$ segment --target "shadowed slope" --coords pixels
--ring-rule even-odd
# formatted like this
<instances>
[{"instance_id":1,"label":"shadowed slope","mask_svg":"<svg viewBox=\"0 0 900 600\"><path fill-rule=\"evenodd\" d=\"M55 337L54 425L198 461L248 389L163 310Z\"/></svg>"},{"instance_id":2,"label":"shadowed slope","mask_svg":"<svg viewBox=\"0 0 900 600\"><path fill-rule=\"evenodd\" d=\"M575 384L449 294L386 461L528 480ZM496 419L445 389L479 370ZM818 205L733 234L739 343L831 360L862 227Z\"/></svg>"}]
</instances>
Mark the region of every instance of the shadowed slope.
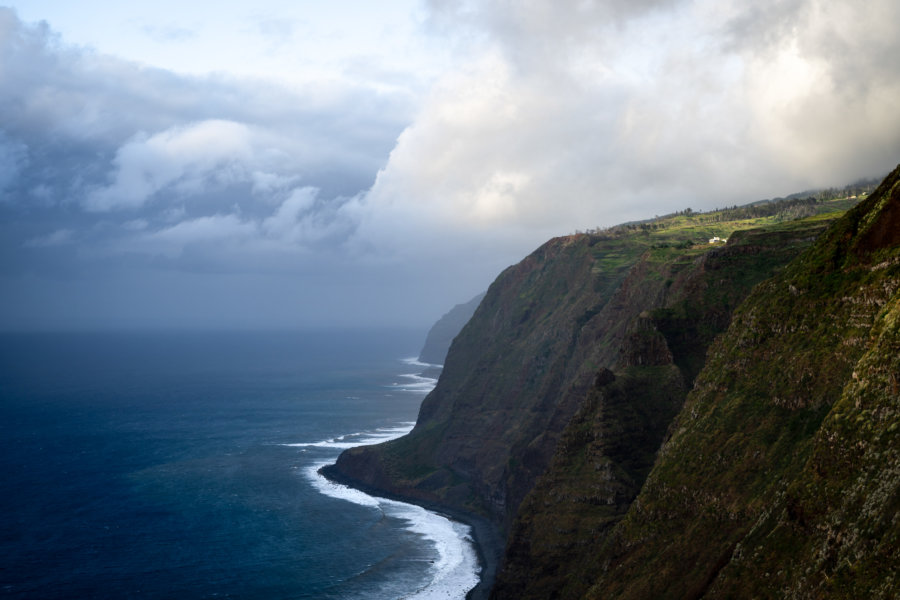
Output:
<instances>
[{"instance_id":1,"label":"shadowed slope","mask_svg":"<svg viewBox=\"0 0 900 600\"><path fill-rule=\"evenodd\" d=\"M900 212L900 168L896 169L870 198L860 203L782 273L759 286L736 313L727 334L718 339L642 491L595 561L605 570L589 596L599 598L785 597L894 598L900 588L897 578L900 479L897 450L898 396L898 291L900 287Z\"/></svg>"}]
</instances>

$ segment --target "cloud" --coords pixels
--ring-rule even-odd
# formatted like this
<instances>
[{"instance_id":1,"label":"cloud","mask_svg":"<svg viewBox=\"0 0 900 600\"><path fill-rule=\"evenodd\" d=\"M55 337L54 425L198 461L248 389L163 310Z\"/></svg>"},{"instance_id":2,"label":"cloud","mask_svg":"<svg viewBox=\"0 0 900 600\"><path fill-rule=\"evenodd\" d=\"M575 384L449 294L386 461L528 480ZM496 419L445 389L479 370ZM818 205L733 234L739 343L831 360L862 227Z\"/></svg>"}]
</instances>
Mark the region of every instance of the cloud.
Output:
<instances>
[{"instance_id":1,"label":"cloud","mask_svg":"<svg viewBox=\"0 0 900 600\"><path fill-rule=\"evenodd\" d=\"M18 316L65 323L69 311L56 300L64 295L80 305L95 324L121 311L120 298L136 299L128 314L146 313L176 320L177 306L148 298L184 297L193 276L217 279L215 286L196 286L222 298L228 289L236 298L257 297L262 304L281 307L271 314L310 314L294 320L314 323L340 302L338 290L353 287L357 299L362 281L372 281L353 265L356 257L346 249L357 223L344 206L372 184L401 131L411 121L414 94L395 78L385 87L372 78L358 82L333 77L303 88L258 79L244 80L224 75L189 77L146 67L65 43L47 24L24 24L8 9L0 8L0 240L0 278L13 293L4 296L0 327L18 326ZM321 281L323 300L314 312L312 294L305 306L288 307L289 298L274 298L280 288L294 288L293 279ZM257 293L250 282L256 274L267 283ZM165 293L154 291L154 285L171 286ZM144 297L122 287L147 290Z\"/></svg>"},{"instance_id":2,"label":"cloud","mask_svg":"<svg viewBox=\"0 0 900 600\"><path fill-rule=\"evenodd\" d=\"M35 191L17 196L78 202L88 213L149 223L145 233L182 221L229 215L254 225L261 245L325 243L350 253L377 252L397 257L434 253L436 231L446 257L486 235L520 251L551 235L664 213L682 207L709 208L878 173L889 166L898 147L896 49L898 36L892 36L897 8L883 0L862 11L845 2L792 1L755 3L667 0L552 3L540 0L512 5L505 0L474 2L427 2L427 23L462 50L456 66L437 83L402 129L400 119L409 99L326 84L303 96L271 86L259 87L222 79L178 77L63 45L45 26L25 26L4 10L6 49L17 47L17 63L8 71L4 122L15 123L0 154L0 170L9 186ZM33 165L31 154L57 158ZM43 67L39 82L30 70L23 65Z\"/></svg>"},{"instance_id":3,"label":"cloud","mask_svg":"<svg viewBox=\"0 0 900 600\"><path fill-rule=\"evenodd\" d=\"M0 149L0 170L19 201L28 200L28 191L41 185L50 191L43 196L78 203L96 211L142 206L152 195L171 186L187 186L202 183L202 177L229 161L239 170L295 180L299 178L330 196L352 195L368 187L409 118L412 96L397 85L389 89L335 79L301 91L272 81L231 79L226 75L191 77L146 67L64 43L46 24L24 25L10 9L0 8ZM10 148L28 151L28 162L10 159Z\"/></svg>"},{"instance_id":4,"label":"cloud","mask_svg":"<svg viewBox=\"0 0 900 600\"><path fill-rule=\"evenodd\" d=\"M340 304L364 321L371 304L401 320L413 314L442 314L447 306L481 291L497 273L551 236L684 209L707 209L885 174L900 154L900 6L892 0L875 0L862 6L849 0L766 0L750 4L736 0L526 0L430 0L424 4L423 25L448 68L426 94L418 95L422 82L391 62L389 76L356 57L337 75L309 80L305 88L218 76L184 77L67 45L45 25L24 25L8 9L0 9L0 194L0 230L7 272L91 271L99 283L118 269L130 274L123 280L190 281L192 274L223 275L216 293L234 285L236 298L249 295L251 275L265 278L268 292L303 289L299 313L322 315ZM277 41L300 34L285 21L257 21ZM37 251L77 242L78 253Z\"/></svg>"},{"instance_id":5,"label":"cloud","mask_svg":"<svg viewBox=\"0 0 900 600\"><path fill-rule=\"evenodd\" d=\"M60 229L51 233L31 239L25 242L24 246L30 248L50 248L69 244L73 242L75 232L70 229Z\"/></svg>"},{"instance_id":6,"label":"cloud","mask_svg":"<svg viewBox=\"0 0 900 600\"><path fill-rule=\"evenodd\" d=\"M321 248L323 243L329 240L333 242L332 247L337 248L348 238L355 226L352 220L348 219L342 211L343 202L323 203L315 188L300 188L292 191L290 195L273 214L262 221L260 227L267 240L286 246L308 249L316 247Z\"/></svg>"},{"instance_id":7,"label":"cloud","mask_svg":"<svg viewBox=\"0 0 900 600\"><path fill-rule=\"evenodd\" d=\"M430 23L462 50L463 62L432 91L414 122L404 132L366 199L371 213L362 230L373 239L390 238L389 227L406 214L411 238L423 227L464 232L476 226L493 236L533 235L534 241L558 233L653 216L688 206L705 209L884 174L900 157L900 65L900 7L890 0L866 4L813 0L753 3L700 1L606 2L553 2L538 0L515 4L501 1L429 1Z\"/></svg>"},{"instance_id":8,"label":"cloud","mask_svg":"<svg viewBox=\"0 0 900 600\"><path fill-rule=\"evenodd\" d=\"M224 244L239 245L255 237L257 227L254 223L242 220L239 216L232 214L212 215L182 221L174 225L141 235L128 241L126 246L130 251L141 252L169 257L176 257L188 250L212 246L218 249Z\"/></svg>"},{"instance_id":9,"label":"cloud","mask_svg":"<svg viewBox=\"0 0 900 600\"><path fill-rule=\"evenodd\" d=\"M249 163L254 155L248 126L225 120L207 120L170 129L148 137L140 134L119 149L114 160L115 170L110 184L90 192L85 198L84 207L92 211L106 211L115 209L140 207L153 195L168 188L180 195L186 195L212 185L227 185L237 180L250 178L250 174L242 172L242 165Z\"/></svg>"},{"instance_id":10,"label":"cloud","mask_svg":"<svg viewBox=\"0 0 900 600\"><path fill-rule=\"evenodd\" d=\"M878 175L895 162L900 151L900 65L894 57L900 55L900 6L890 1L871 2L863 6L848 2L811 1L797 5L785 16L786 26L779 37L763 36L759 42L752 38L756 30L747 24L749 17L743 13L732 21L734 38L746 63L744 83L758 140L770 155L789 172L811 174L819 180L836 183L864 174ZM777 3L767 2L756 9L777 13Z\"/></svg>"},{"instance_id":11,"label":"cloud","mask_svg":"<svg viewBox=\"0 0 900 600\"><path fill-rule=\"evenodd\" d=\"M28 150L26 145L21 142L9 139L0 129L0 198L2 198L2 193L6 187L15 182L28 161Z\"/></svg>"},{"instance_id":12,"label":"cloud","mask_svg":"<svg viewBox=\"0 0 900 600\"><path fill-rule=\"evenodd\" d=\"M165 259L172 262L172 266L189 270L220 270L280 272L287 274L319 269L323 264L348 259L345 243L351 236L357 223L342 210L346 201L329 201L321 197L317 188L293 188L281 202L273 206L266 206L256 214L247 214L238 206L214 214L191 217L186 210L171 209L160 219L153 221L141 218L94 228L79 241L89 249L84 251L96 258L123 256ZM67 229L66 237L58 239L59 232L30 241L28 247L41 247L69 241L73 232Z\"/></svg>"},{"instance_id":13,"label":"cloud","mask_svg":"<svg viewBox=\"0 0 900 600\"><path fill-rule=\"evenodd\" d=\"M282 45L291 41L296 29L296 24L293 20L289 19L266 17L259 17L255 24L256 29L267 39L274 40L274 45Z\"/></svg>"}]
</instances>

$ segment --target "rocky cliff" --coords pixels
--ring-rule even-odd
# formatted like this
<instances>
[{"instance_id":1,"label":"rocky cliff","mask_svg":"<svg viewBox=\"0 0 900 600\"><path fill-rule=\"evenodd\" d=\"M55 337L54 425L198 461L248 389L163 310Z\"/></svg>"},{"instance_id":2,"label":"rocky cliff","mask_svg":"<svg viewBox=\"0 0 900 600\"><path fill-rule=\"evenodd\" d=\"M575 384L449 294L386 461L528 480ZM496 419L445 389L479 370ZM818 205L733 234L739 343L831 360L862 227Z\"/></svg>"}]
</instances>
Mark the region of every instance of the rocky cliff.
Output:
<instances>
[{"instance_id":1,"label":"rocky cliff","mask_svg":"<svg viewBox=\"0 0 900 600\"><path fill-rule=\"evenodd\" d=\"M768 574L774 598L787 589L774 581L798 583L802 568L861 569L872 574L895 555L897 524L884 511L897 508L896 405L896 349L896 310L898 230L895 172L878 191L832 226L842 204L793 201L747 215L736 210L700 215L689 211L660 220L552 240L499 276L450 348L439 383L423 403L416 427L409 435L389 443L346 451L328 475L367 488L483 518L508 539L504 563L493 590L495 598L604 597L654 598L740 595L745 573ZM862 396L883 388L895 404L869 407ZM809 546L795 568L776 570L803 543ZM850 531L841 524L857 509L868 515ZM870 562L859 562L863 536L872 548ZM858 487L851 501L840 494L853 480ZM865 475L851 472L854 463L870 466ZM726 245L708 243L713 236L730 237ZM764 544L775 536L785 541L769 548ZM859 438L866 423L870 438Z\"/></svg>"},{"instance_id":2,"label":"rocky cliff","mask_svg":"<svg viewBox=\"0 0 900 600\"><path fill-rule=\"evenodd\" d=\"M726 334L718 338L643 488L624 519L601 542L592 560L601 570L588 598L896 598L900 593L900 436L900 167L869 198L860 203L784 271L760 285L738 309Z\"/></svg>"},{"instance_id":3,"label":"rocky cliff","mask_svg":"<svg viewBox=\"0 0 900 600\"><path fill-rule=\"evenodd\" d=\"M468 302L456 305L439 319L431 328L428 333L423 347L419 356L419 361L435 365L442 365L452 342L474 313L485 294L479 294Z\"/></svg>"},{"instance_id":4,"label":"rocky cliff","mask_svg":"<svg viewBox=\"0 0 900 600\"><path fill-rule=\"evenodd\" d=\"M494 589L497 598L581 597L601 571L595 555L610 529L625 515L653 465L658 450L673 419L679 412L714 338L728 327L734 310L755 285L783 267L826 227L821 220L808 220L736 232L728 245L703 252L698 257L673 249L665 259L654 262L644 256L630 274L645 282L660 282L666 291L656 299L655 306L631 319L627 336L620 341L618 360L599 373L583 404L568 424L549 467L523 503L510 533L505 564Z\"/></svg>"}]
</instances>

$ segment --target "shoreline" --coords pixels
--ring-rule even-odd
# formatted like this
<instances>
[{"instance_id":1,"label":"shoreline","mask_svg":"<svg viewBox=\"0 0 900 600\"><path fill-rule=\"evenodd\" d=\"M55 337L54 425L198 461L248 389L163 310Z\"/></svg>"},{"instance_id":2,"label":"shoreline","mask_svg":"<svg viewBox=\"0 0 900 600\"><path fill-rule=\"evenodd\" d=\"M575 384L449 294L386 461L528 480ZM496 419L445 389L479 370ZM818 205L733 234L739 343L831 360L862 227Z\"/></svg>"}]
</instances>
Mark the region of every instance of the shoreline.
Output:
<instances>
[{"instance_id":1,"label":"shoreline","mask_svg":"<svg viewBox=\"0 0 900 600\"><path fill-rule=\"evenodd\" d=\"M466 600L488 600L494 582L505 545L498 528L486 518L435 503L401 495L367 485L343 474L336 467L334 463L319 468L318 473L330 481L353 488L371 496L412 504L469 526L480 570L477 585L466 593Z\"/></svg>"}]
</instances>

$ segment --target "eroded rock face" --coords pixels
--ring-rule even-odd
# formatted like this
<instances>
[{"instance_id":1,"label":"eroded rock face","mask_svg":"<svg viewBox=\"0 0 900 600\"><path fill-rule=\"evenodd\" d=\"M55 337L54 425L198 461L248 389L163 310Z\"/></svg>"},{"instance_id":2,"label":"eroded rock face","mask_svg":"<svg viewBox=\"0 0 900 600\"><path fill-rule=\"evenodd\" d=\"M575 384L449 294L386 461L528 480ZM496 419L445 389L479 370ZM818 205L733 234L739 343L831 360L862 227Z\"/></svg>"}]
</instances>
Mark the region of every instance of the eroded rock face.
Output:
<instances>
[{"instance_id":1,"label":"eroded rock face","mask_svg":"<svg viewBox=\"0 0 900 600\"><path fill-rule=\"evenodd\" d=\"M472 316L483 298L485 294L480 294L469 301L455 306L438 320L429 331L419 357L419 361L435 365L443 365L452 342Z\"/></svg>"},{"instance_id":2,"label":"eroded rock face","mask_svg":"<svg viewBox=\"0 0 900 600\"><path fill-rule=\"evenodd\" d=\"M782 273L758 286L737 311L727 333L717 339L653 469L624 519L612 529L594 559L602 567L588 598L896 598L900 590L896 567L900 562L900 464L898 426L900 407L896 373L900 372L900 248L884 224L894 222L900 202L900 168L892 173L872 196L852 210Z\"/></svg>"},{"instance_id":3,"label":"eroded rock face","mask_svg":"<svg viewBox=\"0 0 900 600\"><path fill-rule=\"evenodd\" d=\"M672 260L654 263L644 259L633 268L629 278L640 277L641 281L622 285L620 302L634 302L635 296L652 297L656 308L633 315L618 342L619 355L612 369L601 368L596 376L595 385L563 433L549 467L522 504L512 528L504 564L494 587L494 598L518 599L558 597L577 598L585 594L602 571L596 557L613 526L624 517L644 482L671 423L680 410L712 340L727 328L733 311L756 284L786 264L824 229L824 224L812 223L780 231L744 231L732 236L732 244L692 257L675 255ZM648 282L657 282L664 293L651 293Z\"/></svg>"},{"instance_id":4,"label":"eroded rock face","mask_svg":"<svg viewBox=\"0 0 900 600\"><path fill-rule=\"evenodd\" d=\"M554 239L499 277L450 348L438 387L424 400L416 427L407 437L380 446L349 451L336 464L340 473L372 486L388 484L392 492L449 505L489 517L504 526L537 477L546 468L560 434L584 398L597 371L588 360L611 365L618 359L617 347L602 340L624 337L629 316L652 306L639 303L634 307L611 302L628 273L628 266L615 273L595 274L595 250L588 235ZM625 317L612 321L608 312Z\"/></svg>"},{"instance_id":5,"label":"eroded rock face","mask_svg":"<svg viewBox=\"0 0 900 600\"><path fill-rule=\"evenodd\" d=\"M652 465L658 448L671 421L681 408L686 393L683 375L672 363L667 365L627 367L589 392L586 400L564 431L549 467L522 504L509 536L504 566L494 586L494 598L534 598L577 597L586 592L599 573L599 566L593 559L598 543L626 513Z\"/></svg>"},{"instance_id":6,"label":"eroded rock face","mask_svg":"<svg viewBox=\"0 0 900 600\"><path fill-rule=\"evenodd\" d=\"M841 221L810 249L829 223L813 219L736 232L725 246L649 243L650 230L622 236L577 235L554 239L499 276L450 348L438 386L423 402L416 428L404 439L343 452L331 474L370 489L487 518L509 537L505 562L493 591L496 598L742 596L741 576L788 558L802 534L776 553L748 555L748 541L809 526L822 533L819 564L836 570L857 548L838 524L850 508L825 523L810 516L820 509L815 478L849 457L829 443L845 434L855 444L857 432L835 422L826 437L822 428L854 372L853 411L866 390L897 388L881 349L863 363L877 337L885 348L893 348L892 317L900 265L891 228L896 210L890 184ZM876 531L897 495L891 487L876 490L880 504L869 511L864 531ZM888 456L892 436L868 440L872 453L859 457L877 473L876 456ZM874 556L894 558L889 546L875 544ZM791 484L810 481L811 497ZM895 410L878 405L880 423ZM872 415L849 412L855 424ZM865 568L874 573L880 563L873 559ZM797 569L782 578L799 581Z\"/></svg>"}]
</instances>

